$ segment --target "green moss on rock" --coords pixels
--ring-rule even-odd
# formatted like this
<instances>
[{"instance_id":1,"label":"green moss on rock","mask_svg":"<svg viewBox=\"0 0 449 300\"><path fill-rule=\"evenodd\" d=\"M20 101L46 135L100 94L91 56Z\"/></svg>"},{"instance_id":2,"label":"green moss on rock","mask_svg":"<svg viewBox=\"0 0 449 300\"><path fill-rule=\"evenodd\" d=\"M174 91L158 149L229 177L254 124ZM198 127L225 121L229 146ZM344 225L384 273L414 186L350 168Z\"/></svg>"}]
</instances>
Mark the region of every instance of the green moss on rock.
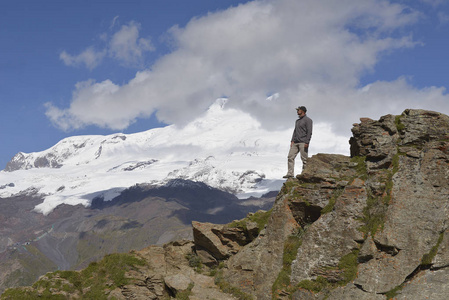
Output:
<instances>
[{"instance_id":1,"label":"green moss on rock","mask_svg":"<svg viewBox=\"0 0 449 300\"><path fill-rule=\"evenodd\" d=\"M249 230L247 228L247 222L249 221L254 222L258 225L258 229L259 233L265 226L268 222L270 216L272 212L272 208L268 211L264 211L260 210L253 214L249 214L246 218L229 223L228 226L232 228L240 228L245 231Z\"/></svg>"},{"instance_id":2,"label":"green moss on rock","mask_svg":"<svg viewBox=\"0 0 449 300\"><path fill-rule=\"evenodd\" d=\"M444 236L444 232L440 233L440 234L436 245L432 247L429 253L423 255L422 259L421 260L421 265L424 266L428 266L432 264L432 262L438 251L438 249L440 245L443 240Z\"/></svg>"},{"instance_id":3,"label":"green moss on rock","mask_svg":"<svg viewBox=\"0 0 449 300\"><path fill-rule=\"evenodd\" d=\"M296 288L300 288L308 290L315 293L332 289L334 289L340 286L344 286L355 279L357 275L358 262L357 258L358 256L359 250L355 250L340 258L338 266L329 268L329 270L337 270L341 271L342 276L342 280L335 282L331 282L324 276L319 276L314 280L303 280L297 284Z\"/></svg>"},{"instance_id":4,"label":"green moss on rock","mask_svg":"<svg viewBox=\"0 0 449 300\"><path fill-rule=\"evenodd\" d=\"M355 169L357 176L358 177L363 180L366 180L368 177L368 175L366 163L366 157L364 156L355 156L351 158L351 163L353 164L352 168Z\"/></svg>"},{"instance_id":5,"label":"green moss on rock","mask_svg":"<svg viewBox=\"0 0 449 300\"><path fill-rule=\"evenodd\" d=\"M302 243L302 230L300 230L297 235L292 235L287 238L284 244L283 260L283 264L282 268L277 277L272 287L272 294L274 299L276 299L276 296L280 291L285 290L289 292L293 292L295 288L290 285L291 268L292 262L296 258L298 250Z\"/></svg>"},{"instance_id":6,"label":"green moss on rock","mask_svg":"<svg viewBox=\"0 0 449 300\"><path fill-rule=\"evenodd\" d=\"M344 190L344 188L338 188L333 192L331 197L329 200L328 204L321 210L321 214L324 214L332 212L334 208L336 201L342 194Z\"/></svg>"},{"instance_id":7,"label":"green moss on rock","mask_svg":"<svg viewBox=\"0 0 449 300\"><path fill-rule=\"evenodd\" d=\"M395 118L395 123L396 127L399 132L403 131L405 129L405 125L402 123L401 122L401 115L397 115Z\"/></svg>"}]
</instances>

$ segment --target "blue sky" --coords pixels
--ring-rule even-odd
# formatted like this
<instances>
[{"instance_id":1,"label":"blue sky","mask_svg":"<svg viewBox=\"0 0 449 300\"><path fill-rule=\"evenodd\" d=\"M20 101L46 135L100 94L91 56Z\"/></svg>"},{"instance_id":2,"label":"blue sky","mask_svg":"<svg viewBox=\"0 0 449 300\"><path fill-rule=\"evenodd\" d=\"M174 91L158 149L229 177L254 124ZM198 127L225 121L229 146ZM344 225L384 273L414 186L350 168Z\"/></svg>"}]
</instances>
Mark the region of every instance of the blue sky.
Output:
<instances>
[{"instance_id":1,"label":"blue sky","mask_svg":"<svg viewBox=\"0 0 449 300\"><path fill-rule=\"evenodd\" d=\"M252 114L267 128L277 129L292 126L295 117L293 107L306 104L314 121L330 123L337 134L349 136L352 123L365 116L376 118L389 113L399 114L406 108L425 108L449 114L449 97L447 93L449 73L449 1L441 0L390 1L364 0L278 0L248 1L226 0L78 1L0 0L0 7L0 170L18 152L43 151L67 136L90 134L133 133L168 124L183 125L203 112L217 97L229 97L229 105Z\"/></svg>"}]
</instances>

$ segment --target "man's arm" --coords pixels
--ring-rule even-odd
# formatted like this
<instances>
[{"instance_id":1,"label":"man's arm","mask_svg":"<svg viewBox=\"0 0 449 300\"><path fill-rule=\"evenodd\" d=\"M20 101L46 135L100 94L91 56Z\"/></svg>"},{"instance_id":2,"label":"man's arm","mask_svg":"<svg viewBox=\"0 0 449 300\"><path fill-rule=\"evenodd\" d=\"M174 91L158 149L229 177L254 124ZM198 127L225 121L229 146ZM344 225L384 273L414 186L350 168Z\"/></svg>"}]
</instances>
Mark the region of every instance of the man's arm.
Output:
<instances>
[{"instance_id":1,"label":"man's arm","mask_svg":"<svg viewBox=\"0 0 449 300\"><path fill-rule=\"evenodd\" d=\"M305 143L305 148L308 148L311 139L313 128L313 122L309 117L306 123L307 134L306 141L307 139L307 143Z\"/></svg>"}]
</instances>

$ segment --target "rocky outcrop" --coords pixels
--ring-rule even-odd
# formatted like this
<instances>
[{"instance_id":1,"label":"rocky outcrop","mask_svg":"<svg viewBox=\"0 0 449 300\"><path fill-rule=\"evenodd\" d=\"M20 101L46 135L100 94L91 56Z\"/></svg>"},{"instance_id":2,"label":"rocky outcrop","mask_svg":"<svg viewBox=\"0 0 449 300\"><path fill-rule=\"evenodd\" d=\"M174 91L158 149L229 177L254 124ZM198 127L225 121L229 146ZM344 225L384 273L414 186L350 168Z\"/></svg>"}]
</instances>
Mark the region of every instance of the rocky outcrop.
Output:
<instances>
[{"instance_id":1,"label":"rocky outcrop","mask_svg":"<svg viewBox=\"0 0 449 300\"><path fill-rule=\"evenodd\" d=\"M407 110L400 116L394 117L388 116L375 123L381 127L386 123L384 127L389 129L384 131L385 141L379 144L379 148L389 149L389 153L380 158L367 155L367 170L375 176L382 172L381 168L386 162L390 161L387 185L383 199L386 207L382 227L372 234L373 239L380 251L373 253L373 258L359 266L359 273L355 283L368 292L375 293L385 293L411 280L415 273L424 268L435 268L446 263L440 254L437 259L432 252L434 247L438 248L440 252L446 252L439 245L439 238L444 236L448 226L449 192L449 150L449 120L448 116L433 112L418 110ZM354 129L355 133L367 125L362 124ZM397 131L391 125L394 119ZM438 263L433 267L435 258ZM369 148L375 149L374 143ZM379 168L378 172L372 171Z\"/></svg>"},{"instance_id":2,"label":"rocky outcrop","mask_svg":"<svg viewBox=\"0 0 449 300\"><path fill-rule=\"evenodd\" d=\"M219 261L226 259L237 253L246 245L256 238L260 229L257 223L247 219L244 224L242 223L235 222L225 225L219 225L210 223L192 222L193 232L193 236L195 244L195 251L205 265L212 266L217 265ZM260 211L256 214L263 214L264 212ZM255 214L249 214L250 219Z\"/></svg>"},{"instance_id":3,"label":"rocky outcrop","mask_svg":"<svg viewBox=\"0 0 449 300\"><path fill-rule=\"evenodd\" d=\"M226 225L192 222L194 241L173 243L160 247L154 246L134 253L149 265L127 274L136 280L110 292L109 296L119 299L165 299L162 297L188 297L192 299L330 299L338 300L355 299L446 299L449 290L449 117L439 113L421 110L406 110L399 116L387 115L378 120L364 119L352 128L351 157L331 154L318 154L312 157L303 173L286 181L270 211L260 211Z\"/></svg>"},{"instance_id":4,"label":"rocky outcrop","mask_svg":"<svg viewBox=\"0 0 449 300\"><path fill-rule=\"evenodd\" d=\"M296 299L379 299L395 295L404 299L421 299L415 291L421 288L420 295L427 293L433 295L433 299L445 299L449 288L445 281L447 275L449 202L449 117L439 113L421 110L407 110L400 116L387 115L378 120L362 119L360 124L355 124L351 141L351 158L339 155L319 154L311 158L306 170L295 178L287 181L277 199L266 229L256 240L228 259L224 275L228 281L260 299L280 298L290 296ZM299 242L293 259L288 259L289 237L296 237Z\"/></svg>"}]
</instances>

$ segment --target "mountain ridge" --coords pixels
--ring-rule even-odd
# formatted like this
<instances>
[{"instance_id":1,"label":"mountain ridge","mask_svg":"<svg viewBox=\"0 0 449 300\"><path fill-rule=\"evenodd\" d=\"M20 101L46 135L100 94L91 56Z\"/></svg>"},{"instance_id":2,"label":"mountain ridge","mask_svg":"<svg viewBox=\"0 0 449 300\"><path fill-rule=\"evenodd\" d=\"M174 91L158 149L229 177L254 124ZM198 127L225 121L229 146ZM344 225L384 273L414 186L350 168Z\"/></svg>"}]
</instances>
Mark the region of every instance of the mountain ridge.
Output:
<instances>
[{"instance_id":1,"label":"mountain ridge","mask_svg":"<svg viewBox=\"0 0 449 300\"><path fill-rule=\"evenodd\" d=\"M225 109L226 99L218 99L201 117L181 128L172 125L132 134L114 134L106 136L78 136L65 138L47 150L27 154L19 152L0 173L0 197L9 197L23 193L29 190L37 191L44 198L44 202L36 207L37 211L47 214L57 206L63 204L88 206L95 197L101 196L105 200L109 200L119 195L121 191L135 184L147 182L162 185L172 179L178 178L203 182L213 187L246 197L253 195L261 195L272 190L279 190L285 159L280 150L288 139L289 131L268 131L261 128L259 123L248 114L232 109Z\"/></svg>"}]
</instances>

